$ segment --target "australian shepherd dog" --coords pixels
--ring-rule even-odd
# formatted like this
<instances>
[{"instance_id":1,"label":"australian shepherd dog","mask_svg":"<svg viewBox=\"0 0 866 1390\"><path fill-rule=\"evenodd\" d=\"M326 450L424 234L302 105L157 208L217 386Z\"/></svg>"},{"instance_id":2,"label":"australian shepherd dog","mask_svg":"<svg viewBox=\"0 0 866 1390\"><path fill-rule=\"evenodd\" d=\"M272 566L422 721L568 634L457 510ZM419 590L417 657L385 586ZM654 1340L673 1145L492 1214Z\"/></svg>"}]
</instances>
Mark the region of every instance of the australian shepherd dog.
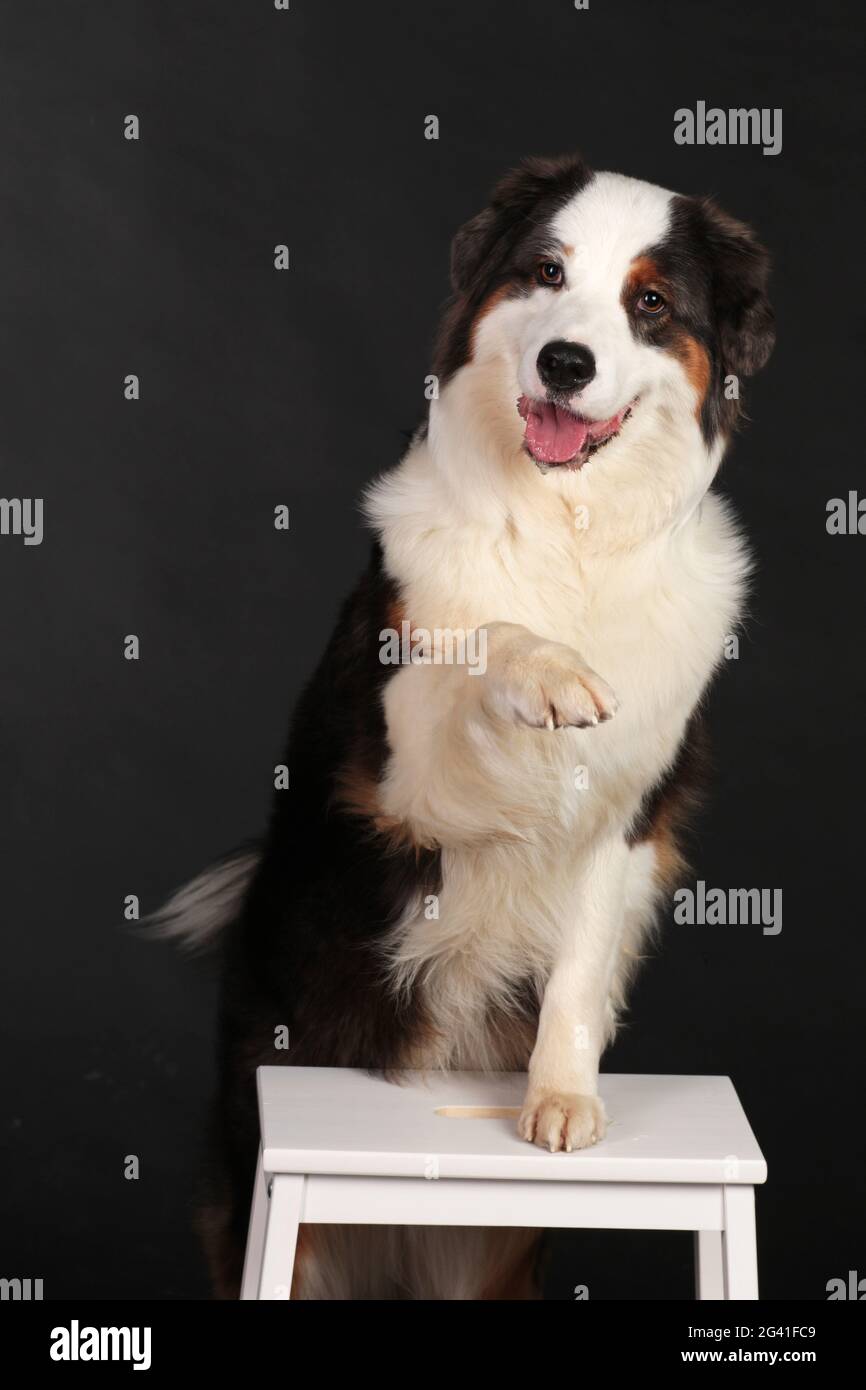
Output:
<instances>
[{"instance_id":1,"label":"australian shepherd dog","mask_svg":"<svg viewBox=\"0 0 866 1390\"><path fill-rule=\"evenodd\" d=\"M219 940L223 958L215 1169L205 1226L217 1296L237 1297L257 1147L255 1067L275 1063L372 1069L396 1080L403 1069L508 1069L528 1073L518 1135L551 1151L575 1150L602 1140L606 1122L597 1074L656 910L684 870L678 837L695 788L702 741L698 708L740 612L750 562L735 519L711 485L740 417L745 381L766 363L774 341L767 254L750 230L706 198L685 196L569 158L529 159L499 182L488 206L456 232L451 255L452 290L436 340L428 415L399 463L370 484L364 507L374 537L369 562L297 707L285 756L291 790L277 790L264 842L226 859L174 896L160 917L163 931L189 941ZM292 1296L303 1299L533 1297L538 1233L527 1231L302 1226ZM274 1050L275 1031L289 1027L289 1051Z\"/></svg>"}]
</instances>

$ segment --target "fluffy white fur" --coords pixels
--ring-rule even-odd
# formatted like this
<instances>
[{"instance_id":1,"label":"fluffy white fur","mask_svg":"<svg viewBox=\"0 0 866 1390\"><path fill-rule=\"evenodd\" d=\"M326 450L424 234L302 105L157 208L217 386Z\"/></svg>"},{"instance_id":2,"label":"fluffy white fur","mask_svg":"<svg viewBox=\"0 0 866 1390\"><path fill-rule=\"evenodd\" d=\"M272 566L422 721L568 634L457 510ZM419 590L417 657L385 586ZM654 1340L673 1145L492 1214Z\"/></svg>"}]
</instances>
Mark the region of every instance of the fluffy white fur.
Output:
<instances>
[{"instance_id":1,"label":"fluffy white fur","mask_svg":"<svg viewBox=\"0 0 866 1390\"><path fill-rule=\"evenodd\" d=\"M670 194L634 179L602 173L559 213L554 230L567 247L567 289L499 301L477 324L471 359L432 402L429 432L368 495L368 511L412 624L432 629L488 627L488 665L483 677L454 666L406 666L388 683L385 704L391 756L383 789L383 811L409 824L419 842L442 846L443 882L437 920L428 920L421 903L403 919L389 944L395 989L415 980L422 987L438 1036L425 1060L430 1065L480 1067L492 1063L484 1021L491 1003L511 1008L514 987L529 976L544 999L520 1133L552 1149L580 1147L602 1136L605 1122L597 1096L598 1063L622 999L624 975L655 907L653 851L649 844L629 850L624 836L644 794L672 762L685 726L736 622L748 561L728 509L709 489L722 449L707 450L698 426L694 388L674 356L634 340L620 298L631 262L665 234ZM523 450L517 397L544 394L534 368L540 346L558 337L584 343L596 354L597 376L580 397L580 410L605 419L638 398L621 432L578 470L539 471ZM575 770L586 768L587 788L575 787ZM551 708L564 728L545 726Z\"/></svg>"},{"instance_id":2,"label":"fluffy white fur","mask_svg":"<svg viewBox=\"0 0 866 1390\"><path fill-rule=\"evenodd\" d=\"M257 849L242 849L207 869L176 891L159 910L145 919L143 925L156 935L175 941L190 951L205 949L210 946L238 911L260 857Z\"/></svg>"}]
</instances>

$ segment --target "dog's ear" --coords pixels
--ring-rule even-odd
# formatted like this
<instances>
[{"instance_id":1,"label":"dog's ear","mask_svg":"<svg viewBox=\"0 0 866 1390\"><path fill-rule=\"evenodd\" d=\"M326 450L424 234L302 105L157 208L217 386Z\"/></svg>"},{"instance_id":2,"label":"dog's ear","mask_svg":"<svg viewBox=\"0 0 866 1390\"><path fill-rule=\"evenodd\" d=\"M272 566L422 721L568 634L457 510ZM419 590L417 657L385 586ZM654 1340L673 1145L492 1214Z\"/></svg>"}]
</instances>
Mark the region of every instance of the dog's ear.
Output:
<instances>
[{"instance_id":1,"label":"dog's ear","mask_svg":"<svg viewBox=\"0 0 866 1390\"><path fill-rule=\"evenodd\" d=\"M462 295L468 292L480 268L488 262L505 256L515 238L527 223L548 215L583 185L589 177L589 169L577 154L551 158L528 158L501 178L493 191L489 206L462 226L453 240L451 254L451 277L454 290Z\"/></svg>"},{"instance_id":2,"label":"dog's ear","mask_svg":"<svg viewBox=\"0 0 866 1390\"><path fill-rule=\"evenodd\" d=\"M750 376L760 370L769 359L775 342L775 317L767 293L770 265L769 254L748 226L725 213L709 198L697 199L710 261L713 300L723 362L735 375Z\"/></svg>"},{"instance_id":3,"label":"dog's ear","mask_svg":"<svg viewBox=\"0 0 866 1390\"><path fill-rule=\"evenodd\" d=\"M460 228L453 239L451 249L451 282L456 293L467 293L480 266L484 262L489 248L495 240L495 230L496 216L492 208L486 208L468 221Z\"/></svg>"}]
</instances>

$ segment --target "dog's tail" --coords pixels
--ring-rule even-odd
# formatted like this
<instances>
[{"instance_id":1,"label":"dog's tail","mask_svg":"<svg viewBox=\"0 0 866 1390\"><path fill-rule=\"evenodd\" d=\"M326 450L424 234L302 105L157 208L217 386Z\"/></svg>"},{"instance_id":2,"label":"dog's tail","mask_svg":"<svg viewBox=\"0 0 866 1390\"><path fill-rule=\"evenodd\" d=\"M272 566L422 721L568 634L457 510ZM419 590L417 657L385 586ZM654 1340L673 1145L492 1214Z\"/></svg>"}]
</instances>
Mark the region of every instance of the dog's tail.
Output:
<instances>
[{"instance_id":1,"label":"dog's tail","mask_svg":"<svg viewBox=\"0 0 866 1390\"><path fill-rule=\"evenodd\" d=\"M236 918L261 856L259 845L245 845L225 856L175 892L160 909L142 920L141 927L150 935L173 941L188 951L202 951L213 947L223 930Z\"/></svg>"}]
</instances>

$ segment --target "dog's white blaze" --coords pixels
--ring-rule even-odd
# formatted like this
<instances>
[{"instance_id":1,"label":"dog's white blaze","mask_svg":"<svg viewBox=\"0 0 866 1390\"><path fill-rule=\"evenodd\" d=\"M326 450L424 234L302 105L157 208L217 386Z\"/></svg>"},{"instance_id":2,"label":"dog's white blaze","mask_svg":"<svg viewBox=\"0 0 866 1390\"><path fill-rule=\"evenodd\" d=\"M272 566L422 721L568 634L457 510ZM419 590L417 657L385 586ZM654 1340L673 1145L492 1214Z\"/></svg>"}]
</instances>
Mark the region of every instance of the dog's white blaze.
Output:
<instances>
[{"instance_id":1,"label":"dog's white blaze","mask_svg":"<svg viewBox=\"0 0 866 1390\"><path fill-rule=\"evenodd\" d=\"M613 687L621 703L615 718L597 727L549 732L489 718L483 692L501 678L505 651L488 648L488 671L479 679L456 667L405 667L388 683L385 704L391 755L383 792L384 810L407 821L421 840L443 846L439 919L428 920L420 903L406 914L389 943L395 984L419 981L440 1037L427 1059L433 1065L496 1066L484 1020L491 1001L508 1007L517 984L530 978L544 998L539 1036L530 1071L530 1111L550 1092L595 1096L599 1054L612 1029L629 964L652 917L656 895L651 844L628 850L623 835L644 794L671 763L689 717L736 622L749 561L725 503L708 491L723 449L707 450L696 421L694 391L675 358L633 340L619 298L629 262L664 234L670 195L636 180L601 174L559 214L555 230L582 260L572 290L503 301L483 317L476 331L473 356L433 401L428 439L414 443L399 468L371 488L367 507L412 623L432 628L506 622L569 646ZM610 381L625 395L604 398L608 413L637 393L641 401L622 432L578 471L556 469L543 476L522 450L522 423L515 408L526 344L544 341L554 325L572 338L583 325ZM591 1113L574 1111L575 1143L586 1142ZM587 788L575 789L575 767L587 768Z\"/></svg>"}]
</instances>

